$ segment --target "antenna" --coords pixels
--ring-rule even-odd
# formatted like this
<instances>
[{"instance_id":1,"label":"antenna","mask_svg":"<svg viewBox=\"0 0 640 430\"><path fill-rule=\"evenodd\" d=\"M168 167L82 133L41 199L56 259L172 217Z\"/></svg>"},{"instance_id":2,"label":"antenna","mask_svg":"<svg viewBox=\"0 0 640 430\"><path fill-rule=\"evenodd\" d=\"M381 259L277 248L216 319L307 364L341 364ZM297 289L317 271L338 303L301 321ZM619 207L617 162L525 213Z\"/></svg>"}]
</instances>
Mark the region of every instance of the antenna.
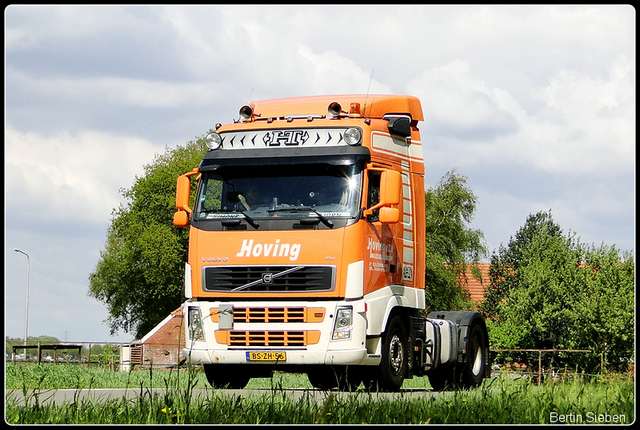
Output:
<instances>
[{"instance_id":1,"label":"antenna","mask_svg":"<svg viewBox=\"0 0 640 430\"><path fill-rule=\"evenodd\" d=\"M362 116L364 117L365 115L367 105L367 101L371 83L375 69L372 69L372 70L365 98Z\"/></svg>"},{"instance_id":2,"label":"antenna","mask_svg":"<svg viewBox=\"0 0 640 430\"><path fill-rule=\"evenodd\" d=\"M245 105L248 104L251 98L252 92L253 94L254 89L252 88L250 93L245 104Z\"/></svg>"}]
</instances>

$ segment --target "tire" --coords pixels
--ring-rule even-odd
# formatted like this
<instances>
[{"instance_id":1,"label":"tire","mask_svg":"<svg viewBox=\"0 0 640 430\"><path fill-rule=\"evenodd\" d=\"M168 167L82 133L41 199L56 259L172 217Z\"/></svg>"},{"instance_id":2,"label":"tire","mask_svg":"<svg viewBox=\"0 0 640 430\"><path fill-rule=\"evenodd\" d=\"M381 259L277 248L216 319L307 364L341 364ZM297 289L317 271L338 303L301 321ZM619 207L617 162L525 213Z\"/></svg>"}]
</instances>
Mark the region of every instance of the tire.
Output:
<instances>
[{"instance_id":1,"label":"tire","mask_svg":"<svg viewBox=\"0 0 640 430\"><path fill-rule=\"evenodd\" d=\"M376 371L377 369L375 367L367 366L361 368L360 377L360 382L363 386L365 392L373 392L378 391L378 380Z\"/></svg>"},{"instance_id":2,"label":"tire","mask_svg":"<svg viewBox=\"0 0 640 430\"><path fill-rule=\"evenodd\" d=\"M441 391L473 388L479 386L484 378L485 368L488 359L487 355L486 340L485 332L481 324L475 323L471 328L470 333L468 338L466 362L442 366L427 373L428 379L434 391Z\"/></svg>"},{"instance_id":3,"label":"tire","mask_svg":"<svg viewBox=\"0 0 640 430\"><path fill-rule=\"evenodd\" d=\"M479 386L484 378L485 368L488 359L487 354L487 349L485 332L482 326L476 323L472 326L469 337L467 348L467 359L465 363L460 365L458 372L462 388L471 388Z\"/></svg>"},{"instance_id":4,"label":"tire","mask_svg":"<svg viewBox=\"0 0 640 430\"><path fill-rule=\"evenodd\" d=\"M344 376L340 381L339 390L352 392L357 391L359 387L363 384L365 393L366 392L376 391L377 387L377 368L374 366L347 366Z\"/></svg>"},{"instance_id":5,"label":"tire","mask_svg":"<svg viewBox=\"0 0 640 430\"><path fill-rule=\"evenodd\" d=\"M389 322L383 336L382 353L378 379L378 389L381 391L398 391L402 385L408 369L408 340L405 327L401 317L396 314Z\"/></svg>"},{"instance_id":6,"label":"tire","mask_svg":"<svg viewBox=\"0 0 640 430\"><path fill-rule=\"evenodd\" d=\"M454 373L455 369L453 365L446 365L438 367L437 369L428 371L427 374L428 379L431 386L434 391L445 391L450 390L456 388L454 382Z\"/></svg>"},{"instance_id":7,"label":"tire","mask_svg":"<svg viewBox=\"0 0 640 430\"><path fill-rule=\"evenodd\" d=\"M371 380L375 381L375 367L353 366L339 367L325 366L321 366L307 372L307 376L311 385L315 388L323 390L329 390L337 388L341 391L355 392L364 381L366 387L371 385Z\"/></svg>"},{"instance_id":8,"label":"tire","mask_svg":"<svg viewBox=\"0 0 640 430\"><path fill-rule=\"evenodd\" d=\"M206 378L211 386L217 389L242 389L246 387L250 379L246 371L239 366L208 364L203 365Z\"/></svg>"},{"instance_id":9,"label":"tire","mask_svg":"<svg viewBox=\"0 0 640 430\"><path fill-rule=\"evenodd\" d=\"M320 366L307 372L307 376L310 383L314 388L326 391L337 388L340 382L342 372L329 366Z\"/></svg>"}]
</instances>

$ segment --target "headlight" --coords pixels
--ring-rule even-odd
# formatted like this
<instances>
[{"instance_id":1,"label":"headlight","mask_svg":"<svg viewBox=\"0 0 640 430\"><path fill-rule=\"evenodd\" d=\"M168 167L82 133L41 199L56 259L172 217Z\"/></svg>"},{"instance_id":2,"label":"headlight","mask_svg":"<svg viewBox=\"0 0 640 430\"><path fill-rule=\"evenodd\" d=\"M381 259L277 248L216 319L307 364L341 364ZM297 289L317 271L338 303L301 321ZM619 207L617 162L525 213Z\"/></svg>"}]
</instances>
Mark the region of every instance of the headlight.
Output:
<instances>
[{"instance_id":1,"label":"headlight","mask_svg":"<svg viewBox=\"0 0 640 430\"><path fill-rule=\"evenodd\" d=\"M191 341L195 341L204 340L204 336L201 316L200 309L196 307L188 307L188 320L189 336Z\"/></svg>"},{"instance_id":2,"label":"headlight","mask_svg":"<svg viewBox=\"0 0 640 430\"><path fill-rule=\"evenodd\" d=\"M342 308L338 308L335 319L332 340L344 339L350 339L350 336L352 328L352 323L353 309L350 307L346 307Z\"/></svg>"},{"instance_id":3,"label":"headlight","mask_svg":"<svg viewBox=\"0 0 640 430\"><path fill-rule=\"evenodd\" d=\"M217 133L210 133L206 135L205 140L207 147L212 150L218 149L221 145L222 144L222 140L221 136Z\"/></svg>"},{"instance_id":4,"label":"headlight","mask_svg":"<svg viewBox=\"0 0 640 430\"><path fill-rule=\"evenodd\" d=\"M344 135L344 139L347 144L351 146L357 145L361 142L362 134L361 130L358 128L353 127L355 128L349 128L345 131Z\"/></svg>"}]
</instances>

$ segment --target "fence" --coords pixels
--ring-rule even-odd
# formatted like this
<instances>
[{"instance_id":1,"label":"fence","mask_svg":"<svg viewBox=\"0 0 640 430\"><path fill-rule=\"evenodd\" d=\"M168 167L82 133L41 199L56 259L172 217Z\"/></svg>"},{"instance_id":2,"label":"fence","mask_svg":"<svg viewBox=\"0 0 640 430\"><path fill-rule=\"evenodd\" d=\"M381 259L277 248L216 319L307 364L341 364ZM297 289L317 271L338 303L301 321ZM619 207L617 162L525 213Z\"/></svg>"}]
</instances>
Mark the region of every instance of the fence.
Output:
<instances>
[{"instance_id":1,"label":"fence","mask_svg":"<svg viewBox=\"0 0 640 430\"><path fill-rule=\"evenodd\" d=\"M119 353L103 354L105 347L109 346L115 348L119 351L121 343L113 342L67 342L54 344L45 342L28 342L26 345L22 344L17 344L7 345L7 350L12 348L13 352L11 358L12 363L17 361L24 362L30 361L47 362L43 358L43 352L47 350L53 351L53 357L52 362L57 363L63 361L71 363L75 362L89 365L92 364L107 364L114 367L119 358ZM92 361L92 346L103 345L99 357L99 361ZM77 355L77 359L74 354L70 357L60 359L57 356L57 351L68 351L72 351ZM35 350L36 354L31 360L27 354L27 350ZM15 352L24 350L24 356L20 360ZM111 363L104 363L105 358ZM94 354L94 360L96 355Z\"/></svg>"},{"instance_id":2,"label":"fence","mask_svg":"<svg viewBox=\"0 0 640 430\"><path fill-rule=\"evenodd\" d=\"M25 361L27 357L27 349L36 349L37 353L37 361L42 363L42 352L45 350L53 350L53 362L56 362L58 350L78 350L78 362L81 362L82 352L82 345L58 344L43 344L38 341L37 345L14 345L12 355L12 361L16 361L16 350L24 350Z\"/></svg>"},{"instance_id":3,"label":"fence","mask_svg":"<svg viewBox=\"0 0 640 430\"><path fill-rule=\"evenodd\" d=\"M162 344L152 345L170 359L166 363L158 357L147 353L151 359L136 356L142 353L142 344L135 344L141 349L129 347L134 347L135 342L78 342L58 344L45 344L39 341L36 345L7 345L13 349L12 361L28 361L26 354L23 360L16 360L16 351L31 349L37 349L37 361L42 363L42 350L53 350L54 357L53 361L56 362L56 350L77 350L77 363L82 363L87 365L96 364L106 365L115 370L116 368L127 369L132 365L145 365L145 367L167 367L167 365L176 366L178 361L174 356L173 351L177 355L179 351L175 344L169 345ZM543 377L545 372L543 365L543 354L552 353L589 353L598 354L592 350L566 349L490 349L491 354L506 352L529 353L537 353L537 371L528 366L513 370L518 370L523 373L530 373L536 375L539 382ZM113 350L108 354L104 354L104 347L102 348L97 360L92 361L92 347L97 345L110 346L117 349L117 353ZM600 357L600 372L605 369L605 351L599 353ZM86 358L83 359L83 348L87 349ZM164 346L159 350L157 346Z\"/></svg>"},{"instance_id":4,"label":"fence","mask_svg":"<svg viewBox=\"0 0 640 430\"><path fill-rule=\"evenodd\" d=\"M31 342L26 345L10 343L6 347L7 351L14 350L10 358L12 362L34 362L74 363L86 365L99 365L106 366L113 370L119 369L123 371L127 371L133 368L169 368L178 367L181 360L181 347L175 343L147 342L135 341L131 342L80 342L52 344L41 342ZM42 355L45 350L53 350L53 359ZM70 352L61 358L55 355L60 350ZM15 352L25 350L24 356L18 356ZM101 346L98 353L94 353L95 346ZM28 355L27 351L36 351Z\"/></svg>"},{"instance_id":5,"label":"fence","mask_svg":"<svg viewBox=\"0 0 640 430\"><path fill-rule=\"evenodd\" d=\"M554 353L553 354L562 352L571 353L588 353L599 354L591 350L567 349L492 349L490 353L509 352L530 352L537 353L538 357L538 367L537 372L532 372L530 366L523 366L526 368L514 369L527 373L531 373L535 375L538 383L543 379L545 371L542 365L542 354L545 353ZM599 353L600 359L600 372L602 373L605 368L605 352L603 351ZM559 372L552 372L552 376L557 376Z\"/></svg>"}]
</instances>

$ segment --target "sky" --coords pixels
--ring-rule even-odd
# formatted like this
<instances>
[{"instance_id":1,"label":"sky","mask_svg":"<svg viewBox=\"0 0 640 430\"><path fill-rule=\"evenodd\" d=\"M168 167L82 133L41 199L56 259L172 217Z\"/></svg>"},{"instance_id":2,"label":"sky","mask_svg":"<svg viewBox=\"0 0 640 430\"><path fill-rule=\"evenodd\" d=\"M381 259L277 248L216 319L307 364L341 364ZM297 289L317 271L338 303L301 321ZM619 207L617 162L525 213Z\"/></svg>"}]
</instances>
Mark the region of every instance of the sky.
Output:
<instances>
[{"instance_id":1,"label":"sky","mask_svg":"<svg viewBox=\"0 0 640 430\"><path fill-rule=\"evenodd\" d=\"M156 156L203 135L216 124L234 121L241 106L252 100L323 94L411 94L421 99L425 120L420 123L427 187L435 187L446 172L456 169L479 200L471 227L482 230L489 255L504 247L532 214L548 210L565 233L574 232L582 243L611 246L635 253L635 200L636 12L631 6L423 6L419 5L315 6L256 5L238 6L11 6L4 9L5 27L5 182L5 337L24 337L27 276L29 272L28 335L53 335L61 340L84 342L126 342L134 339L129 333L109 334L107 306L88 295L88 277L100 259L114 208L127 202L121 194Z\"/></svg>"}]
</instances>

